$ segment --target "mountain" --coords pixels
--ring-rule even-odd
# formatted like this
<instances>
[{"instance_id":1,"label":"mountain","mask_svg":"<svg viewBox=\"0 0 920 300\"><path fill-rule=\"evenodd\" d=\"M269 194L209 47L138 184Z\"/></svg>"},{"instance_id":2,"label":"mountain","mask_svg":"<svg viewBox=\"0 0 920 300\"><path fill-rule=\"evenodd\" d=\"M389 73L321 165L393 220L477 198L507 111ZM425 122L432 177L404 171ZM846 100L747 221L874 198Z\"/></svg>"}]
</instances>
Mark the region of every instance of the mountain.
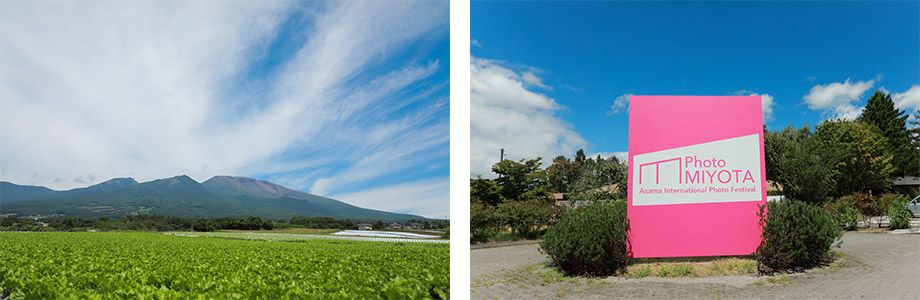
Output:
<instances>
[{"instance_id":1,"label":"mountain","mask_svg":"<svg viewBox=\"0 0 920 300\"><path fill-rule=\"evenodd\" d=\"M15 213L22 215L40 215L60 214L85 218L96 218L101 216L120 217L125 215L148 214L187 217L231 217L256 216L272 219L285 219L295 216L320 216L344 219L364 220L405 221L412 219L423 220L421 216L388 212L357 207L340 201L287 188L270 182L243 177L216 176L200 184L186 175L139 183L131 178L117 178L92 186L64 191L56 191L43 187L18 185L8 182L0 182L0 214Z\"/></svg>"},{"instance_id":2,"label":"mountain","mask_svg":"<svg viewBox=\"0 0 920 300\"><path fill-rule=\"evenodd\" d=\"M46 187L34 186L28 186L18 185L3 181L0 181L0 204L45 197L53 195L56 192ZM0 209L2 209L1 205Z\"/></svg>"}]
</instances>

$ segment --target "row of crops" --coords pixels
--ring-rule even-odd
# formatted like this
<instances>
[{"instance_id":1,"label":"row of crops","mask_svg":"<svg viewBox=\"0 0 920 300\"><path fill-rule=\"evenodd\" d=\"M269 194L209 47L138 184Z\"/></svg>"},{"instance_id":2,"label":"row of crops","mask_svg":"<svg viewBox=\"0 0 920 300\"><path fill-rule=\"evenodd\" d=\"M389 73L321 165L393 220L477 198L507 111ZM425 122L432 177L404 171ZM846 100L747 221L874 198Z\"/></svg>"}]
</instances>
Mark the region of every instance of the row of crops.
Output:
<instances>
[{"instance_id":1,"label":"row of crops","mask_svg":"<svg viewBox=\"0 0 920 300\"><path fill-rule=\"evenodd\" d=\"M365 242L330 239L310 239L293 242L276 242L215 238L197 238L138 232L61 233L0 233L0 299L115 298L218 298L273 299L296 298L327 299L398 299L447 298L449 291L449 245L442 244Z\"/></svg>"}]
</instances>

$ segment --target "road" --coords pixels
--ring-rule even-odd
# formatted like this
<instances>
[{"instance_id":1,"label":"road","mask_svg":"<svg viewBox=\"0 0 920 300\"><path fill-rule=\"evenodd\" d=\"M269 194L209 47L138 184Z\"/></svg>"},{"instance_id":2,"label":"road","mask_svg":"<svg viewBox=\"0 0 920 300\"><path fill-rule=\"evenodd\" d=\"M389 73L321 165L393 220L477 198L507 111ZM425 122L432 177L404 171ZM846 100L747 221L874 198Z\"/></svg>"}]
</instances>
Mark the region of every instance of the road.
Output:
<instances>
[{"instance_id":1,"label":"road","mask_svg":"<svg viewBox=\"0 0 920 300\"><path fill-rule=\"evenodd\" d=\"M538 251L539 246L535 244L480 249L471 251L471 295L473 299L600 299L623 298L690 299L753 299L776 298L821 299L920 299L920 234L899 234L846 232L839 250L846 255L841 268L824 268L798 274L771 276L736 276L685 278L655 278L629 279L614 277L595 279L577 278L573 279L548 276L540 271L547 258Z\"/></svg>"}]
</instances>

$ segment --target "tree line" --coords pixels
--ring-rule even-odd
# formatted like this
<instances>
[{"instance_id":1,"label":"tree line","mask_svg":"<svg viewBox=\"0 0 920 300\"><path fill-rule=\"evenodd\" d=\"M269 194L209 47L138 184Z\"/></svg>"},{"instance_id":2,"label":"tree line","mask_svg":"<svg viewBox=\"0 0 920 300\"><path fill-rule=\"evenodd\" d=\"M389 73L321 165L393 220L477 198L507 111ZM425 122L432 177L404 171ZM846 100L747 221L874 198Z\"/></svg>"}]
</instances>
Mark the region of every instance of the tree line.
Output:
<instances>
[{"instance_id":1,"label":"tree line","mask_svg":"<svg viewBox=\"0 0 920 300\"><path fill-rule=\"evenodd\" d=\"M908 176L920 176L920 130L916 123L920 116L920 111L916 111L913 128L908 127L908 113L896 108L889 94L877 90L870 98L861 115L854 120L829 120L821 123L812 131L807 125L800 128L788 127L779 131L764 130L764 145L767 179L777 185L786 197L819 204L831 199L854 194L878 195L890 192L897 192L892 185L894 178Z\"/></svg>"},{"instance_id":2,"label":"tree line","mask_svg":"<svg viewBox=\"0 0 920 300\"><path fill-rule=\"evenodd\" d=\"M470 180L471 188L471 236L474 241L484 241L496 238L534 238L540 236L568 208L555 205L554 194L563 194L567 200L581 200L624 199L626 190L626 165L615 157L606 158L599 155L592 158L586 157L584 150L580 148L572 159L559 155L544 169L540 158L519 161L503 160L493 165L492 170L497 176L493 179L478 177ZM504 232L504 228L509 228L511 232Z\"/></svg>"},{"instance_id":3,"label":"tree line","mask_svg":"<svg viewBox=\"0 0 920 300\"><path fill-rule=\"evenodd\" d=\"M796 199L823 206L853 210L858 208L863 216L879 215L887 212L891 202L902 202L907 197L888 197L882 195L894 192L911 193L907 191L895 190L892 184L894 178L906 176L920 176L920 111L914 112L914 118L909 121L909 114L895 107L890 94L877 91L869 99L860 116L854 120L835 119L822 122L813 130L807 125L800 128L788 127L778 131L773 131L764 126L764 150L767 180L779 189L771 194L783 194L789 199ZM615 157L603 157L587 158L583 150L578 150L572 159L562 156L555 157L547 168L542 168L542 158L499 161L491 167L495 178L470 178L471 238L474 242L508 238L529 238L538 236L565 212L567 208L554 205L554 195L564 195L565 200L621 200L627 197L627 165ZM849 207L852 199L863 199L857 207ZM896 201L889 201L884 199L901 199Z\"/></svg>"},{"instance_id":4,"label":"tree line","mask_svg":"<svg viewBox=\"0 0 920 300\"><path fill-rule=\"evenodd\" d=\"M323 229L356 229L360 220L340 219L325 217L295 216L291 218L273 221L254 216L244 217L193 218L169 216L151 215L128 215L116 220L105 216L93 219L70 217L59 217L36 220L29 218L20 218L14 215L8 215L0 220L0 230L21 231L65 231L95 229L100 230L130 230L153 231L201 231L205 232L219 230L270 230L277 227L301 227ZM449 221L445 220L409 220L417 222L427 229L441 229L448 227ZM382 220L377 220L380 228L384 227Z\"/></svg>"}]
</instances>

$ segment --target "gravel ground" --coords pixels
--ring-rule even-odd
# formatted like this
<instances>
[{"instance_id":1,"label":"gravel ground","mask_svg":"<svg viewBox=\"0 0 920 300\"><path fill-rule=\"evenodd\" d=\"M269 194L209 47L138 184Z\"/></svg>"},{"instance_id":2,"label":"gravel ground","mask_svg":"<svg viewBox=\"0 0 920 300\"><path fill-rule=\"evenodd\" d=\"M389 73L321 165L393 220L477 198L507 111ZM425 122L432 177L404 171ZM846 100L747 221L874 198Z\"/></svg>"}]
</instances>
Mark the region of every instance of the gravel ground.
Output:
<instances>
[{"instance_id":1,"label":"gravel ground","mask_svg":"<svg viewBox=\"0 0 920 300\"><path fill-rule=\"evenodd\" d=\"M538 251L539 245L533 244L471 250L471 295L473 299L596 299L629 298L684 299L751 299L774 298L821 299L920 299L920 234L855 233L849 232L844 235L841 247L838 251L844 254L839 267L827 267L797 274L770 276L736 276L685 278L655 278L629 279L614 277L592 279L559 277L556 273L548 272L543 266L548 259Z\"/></svg>"}]
</instances>

